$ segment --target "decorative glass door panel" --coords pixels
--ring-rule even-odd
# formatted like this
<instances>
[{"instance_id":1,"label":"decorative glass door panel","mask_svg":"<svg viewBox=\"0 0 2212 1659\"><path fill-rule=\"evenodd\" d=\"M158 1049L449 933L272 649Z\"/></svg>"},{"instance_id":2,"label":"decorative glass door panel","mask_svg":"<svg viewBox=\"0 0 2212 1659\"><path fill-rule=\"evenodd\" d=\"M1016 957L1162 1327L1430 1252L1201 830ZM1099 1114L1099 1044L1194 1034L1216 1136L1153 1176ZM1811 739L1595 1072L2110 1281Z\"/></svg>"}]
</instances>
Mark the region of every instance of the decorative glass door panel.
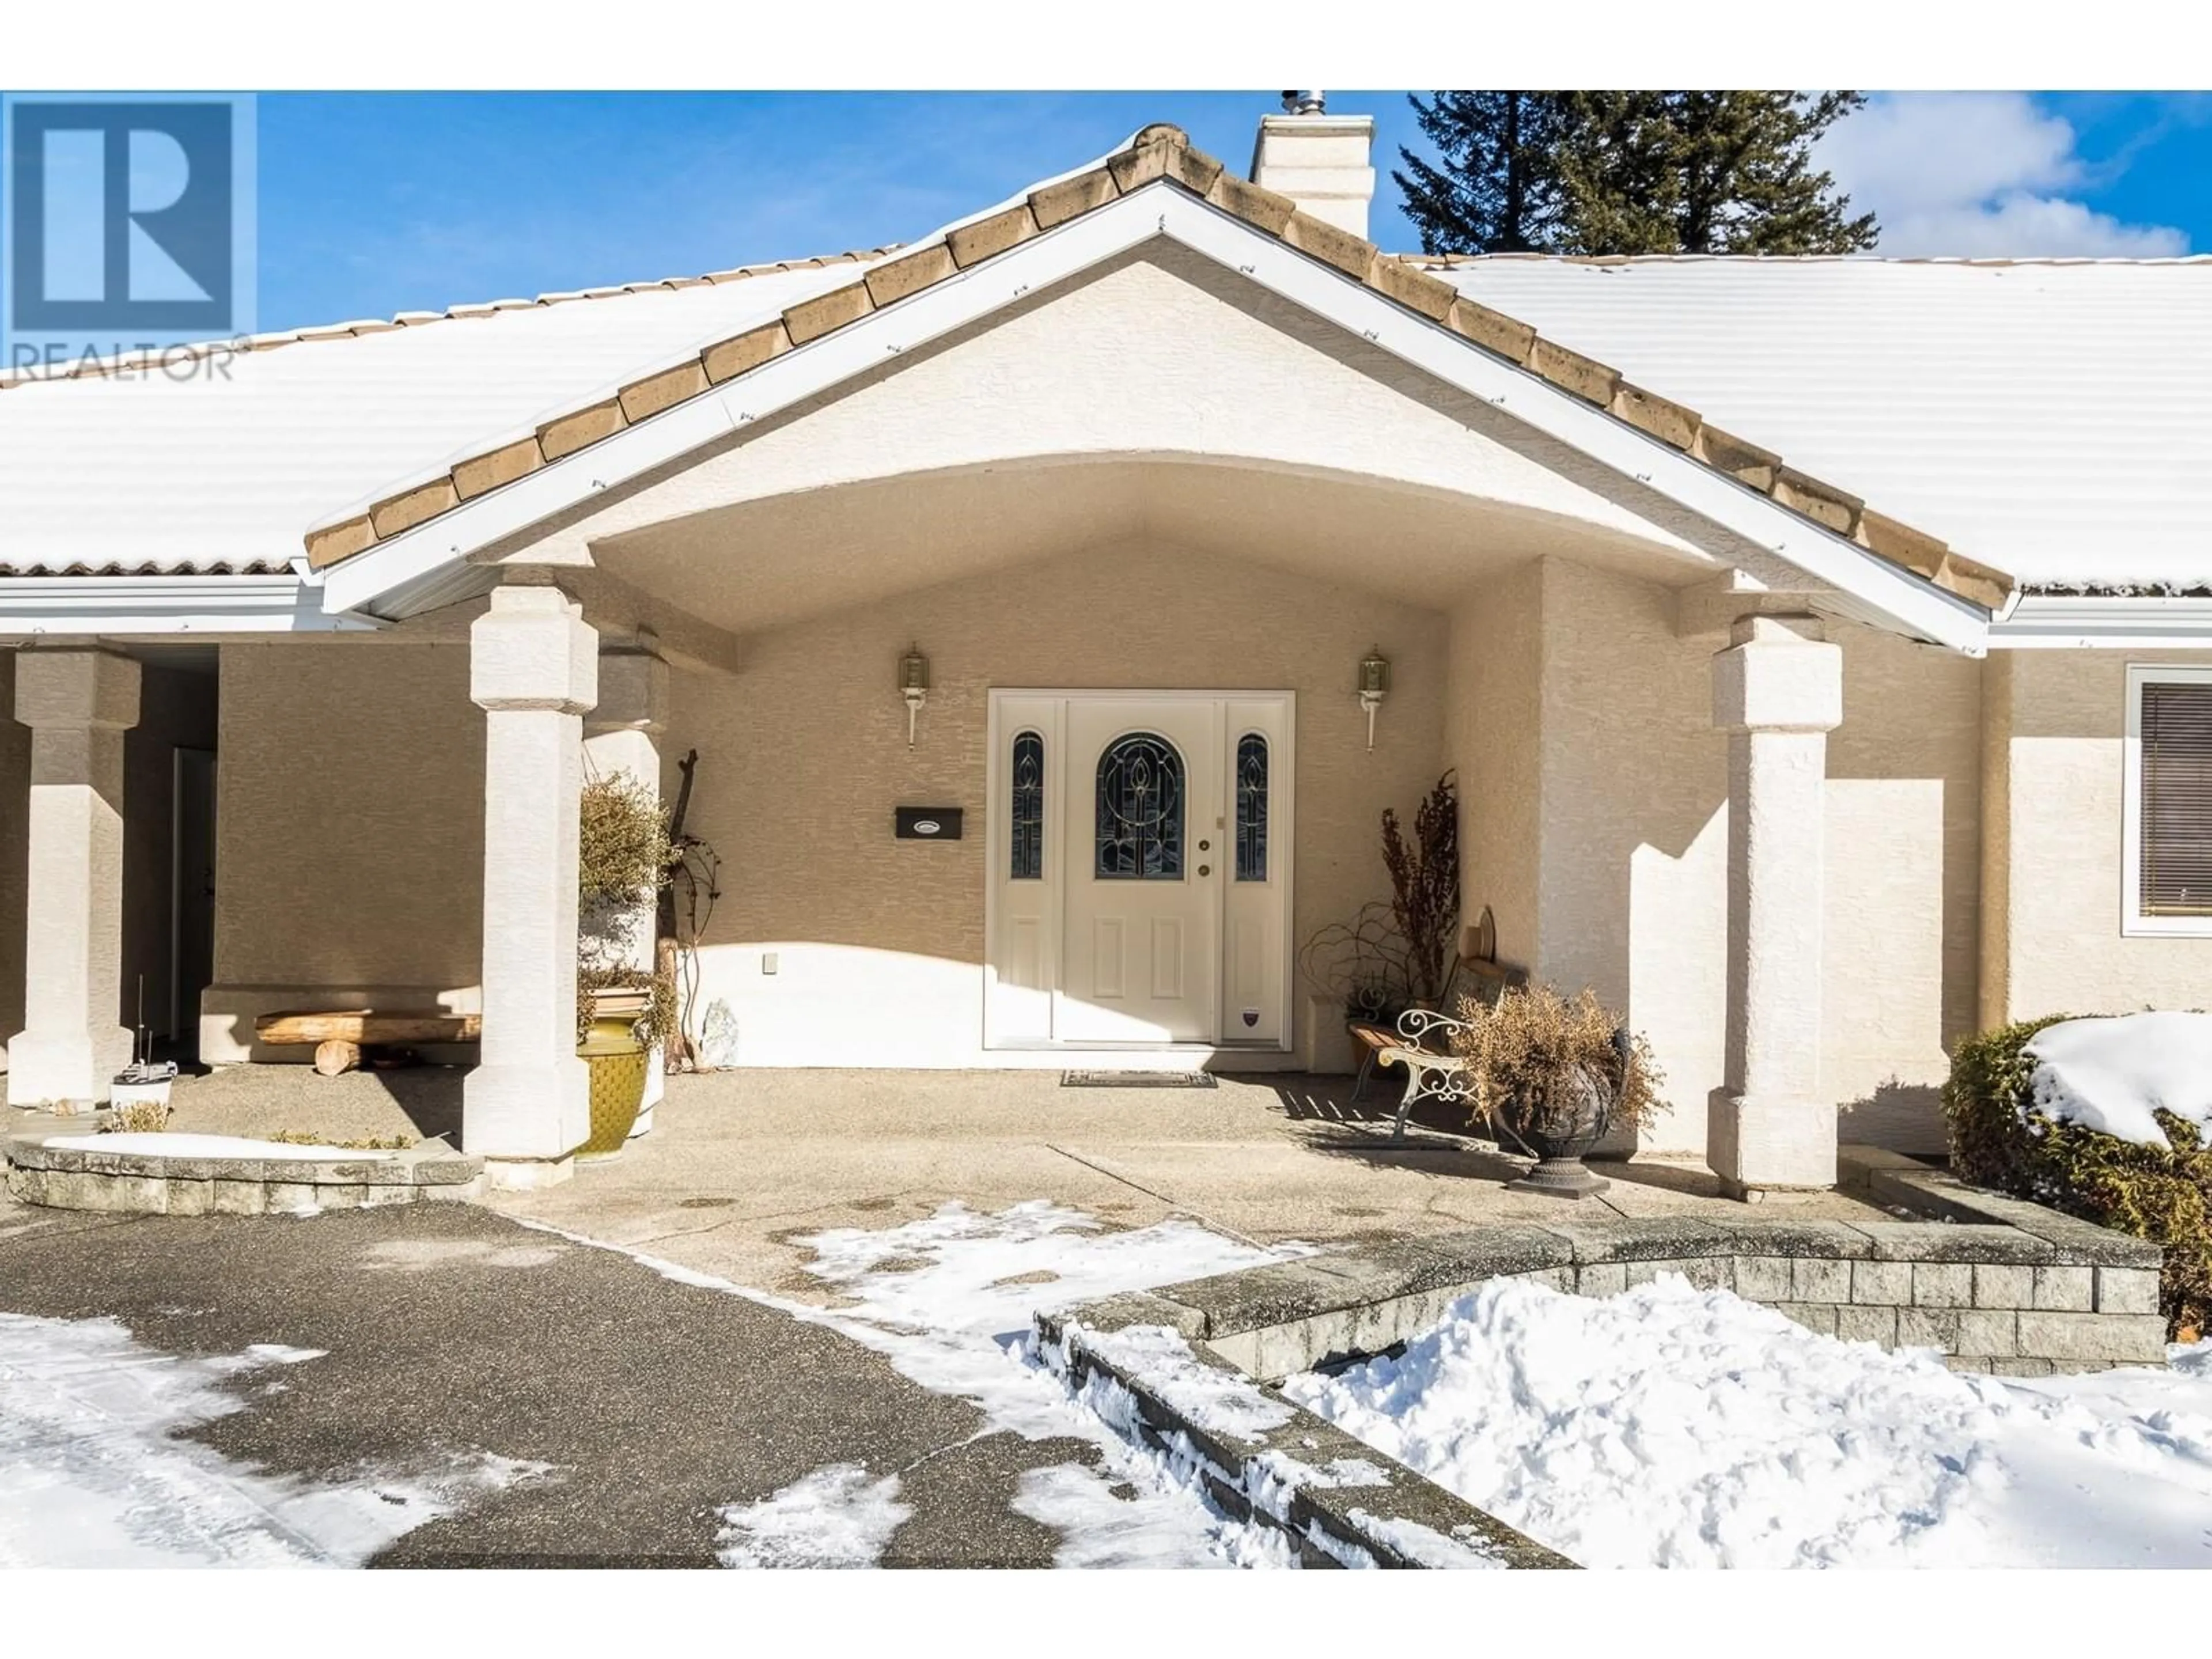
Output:
<instances>
[{"instance_id":1,"label":"decorative glass door panel","mask_svg":"<svg viewBox=\"0 0 2212 1659\"><path fill-rule=\"evenodd\" d=\"M1224 878L1220 708L1211 701L1132 698L1070 701L1067 717L1067 787L1073 795L1063 817L1069 839L1062 969L1054 1023L1056 1041L1138 1043L1211 1041L1217 1024L1219 887Z\"/></svg>"}]
</instances>

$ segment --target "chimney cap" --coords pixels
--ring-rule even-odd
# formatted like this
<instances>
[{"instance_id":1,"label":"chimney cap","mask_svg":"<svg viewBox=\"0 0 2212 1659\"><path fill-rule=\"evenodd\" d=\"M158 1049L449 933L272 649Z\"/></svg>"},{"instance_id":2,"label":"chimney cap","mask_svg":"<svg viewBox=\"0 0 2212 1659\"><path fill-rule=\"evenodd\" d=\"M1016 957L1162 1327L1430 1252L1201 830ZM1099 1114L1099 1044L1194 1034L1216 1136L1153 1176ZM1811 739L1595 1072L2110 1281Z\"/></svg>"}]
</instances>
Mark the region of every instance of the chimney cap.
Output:
<instances>
[{"instance_id":1,"label":"chimney cap","mask_svg":"<svg viewBox=\"0 0 2212 1659\"><path fill-rule=\"evenodd\" d=\"M1293 115L1320 115L1325 113L1325 93L1321 90L1283 90L1280 95L1284 112Z\"/></svg>"}]
</instances>

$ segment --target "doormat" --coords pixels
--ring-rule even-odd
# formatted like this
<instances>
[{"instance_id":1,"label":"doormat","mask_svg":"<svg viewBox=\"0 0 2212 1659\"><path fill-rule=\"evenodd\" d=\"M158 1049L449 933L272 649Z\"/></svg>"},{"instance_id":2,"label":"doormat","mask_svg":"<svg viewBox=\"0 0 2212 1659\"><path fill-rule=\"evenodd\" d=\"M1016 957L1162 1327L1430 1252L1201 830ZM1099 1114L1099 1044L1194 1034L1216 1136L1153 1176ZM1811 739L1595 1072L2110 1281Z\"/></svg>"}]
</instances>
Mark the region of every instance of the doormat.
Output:
<instances>
[{"instance_id":1,"label":"doormat","mask_svg":"<svg viewBox=\"0 0 2212 1659\"><path fill-rule=\"evenodd\" d=\"M1213 1089L1218 1085L1213 1074L1194 1071L1145 1071L1069 1070L1063 1073L1060 1086L1098 1088L1171 1088Z\"/></svg>"}]
</instances>

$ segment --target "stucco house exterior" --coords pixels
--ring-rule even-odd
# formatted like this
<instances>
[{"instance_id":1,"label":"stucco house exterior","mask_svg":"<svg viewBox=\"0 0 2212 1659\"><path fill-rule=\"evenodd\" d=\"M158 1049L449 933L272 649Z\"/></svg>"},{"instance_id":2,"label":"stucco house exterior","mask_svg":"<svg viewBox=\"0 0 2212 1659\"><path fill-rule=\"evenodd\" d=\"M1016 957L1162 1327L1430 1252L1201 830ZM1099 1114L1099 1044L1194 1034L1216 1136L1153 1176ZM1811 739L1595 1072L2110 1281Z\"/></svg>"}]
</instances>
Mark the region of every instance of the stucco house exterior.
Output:
<instances>
[{"instance_id":1,"label":"stucco house exterior","mask_svg":"<svg viewBox=\"0 0 2212 1659\"><path fill-rule=\"evenodd\" d=\"M297 1057L256 1048L253 1019L276 1008L430 1005L483 1014L464 1137L514 1182L559 1178L584 1127L573 1025L577 791L588 771L625 767L667 790L696 751L689 823L723 861L691 1004L736 1066L1208 1066L1245 1072L1342 1066L1342 1018L1296 972L1297 944L1386 892L1376 823L1456 769L1465 902L1492 913L1500 957L1625 1007L1666 1067L1670 1111L1645 1148L1703 1155L1737 1192L1831 1183L1839 1108L1929 1112L1952 1042L1987 1024L2051 1012L2202 1005L2212 950L2212 270L2206 263L1408 258L1368 242L1370 123L1327 112L1266 117L1249 182L1169 126L908 246L258 337L178 366L107 362L0 388L0 997L11 1103L103 1099L143 981L149 1024L217 1065ZM1379 707L1357 692L1374 654L1390 670Z\"/></svg>"}]
</instances>

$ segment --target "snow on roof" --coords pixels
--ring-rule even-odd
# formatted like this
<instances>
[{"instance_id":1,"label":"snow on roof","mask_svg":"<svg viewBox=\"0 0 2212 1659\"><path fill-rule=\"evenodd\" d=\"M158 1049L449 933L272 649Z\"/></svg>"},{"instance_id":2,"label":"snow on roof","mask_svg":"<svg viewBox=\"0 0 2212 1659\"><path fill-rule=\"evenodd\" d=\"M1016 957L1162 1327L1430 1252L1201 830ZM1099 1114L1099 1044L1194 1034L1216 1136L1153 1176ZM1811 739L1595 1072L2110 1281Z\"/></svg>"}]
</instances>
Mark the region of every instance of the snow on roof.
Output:
<instances>
[{"instance_id":1,"label":"snow on roof","mask_svg":"<svg viewBox=\"0 0 2212 1659\"><path fill-rule=\"evenodd\" d=\"M21 574L283 569L301 556L304 533L336 508L481 447L488 435L533 429L538 420L644 364L701 348L843 282L880 252L644 284L407 315L402 325L364 324L262 337L254 349L171 358L174 371L112 364L106 374L21 379L0 390L0 570Z\"/></svg>"},{"instance_id":2,"label":"snow on roof","mask_svg":"<svg viewBox=\"0 0 2212 1659\"><path fill-rule=\"evenodd\" d=\"M2002 602L2019 574L2037 581L2203 580L2212 568L2201 526L2212 521L2212 262L1984 266L1863 260L1403 260L1297 210L1293 201L1239 179L1170 126L1152 126L1116 152L898 250L571 296L459 307L428 325L347 325L270 339L180 377L113 373L0 389L0 570L24 573L278 568L307 550L318 568L350 556L893 301L1158 178L1292 246L1914 574L1987 606Z\"/></svg>"},{"instance_id":3,"label":"snow on roof","mask_svg":"<svg viewBox=\"0 0 2212 1659\"><path fill-rule=\"evenodd\" d=\"M2212 580L2212 258L2133 261L1896 261L1867 258L1568 259L1509 256L1422 262L1466 295L1627 372L1637 380L2031 586L2087 581L2193 584Z\"/></svg>"}]
</instances>

